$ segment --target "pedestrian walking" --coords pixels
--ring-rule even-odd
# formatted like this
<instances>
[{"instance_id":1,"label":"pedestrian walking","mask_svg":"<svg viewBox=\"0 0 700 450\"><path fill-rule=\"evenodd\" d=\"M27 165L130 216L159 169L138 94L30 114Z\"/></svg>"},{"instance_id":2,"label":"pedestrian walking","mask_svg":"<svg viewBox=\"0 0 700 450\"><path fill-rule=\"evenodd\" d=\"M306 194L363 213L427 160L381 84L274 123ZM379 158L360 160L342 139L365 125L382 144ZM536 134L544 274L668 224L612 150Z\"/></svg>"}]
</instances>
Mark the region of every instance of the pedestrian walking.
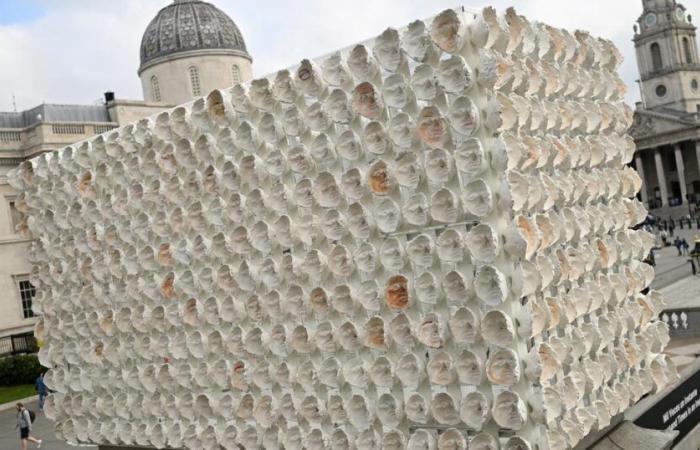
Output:
<instances>
[{"instance_id":1,"label":"pedestrian walking","mask_svg":"<svg viewBox=\"0 0 700 450\"><path fill-rule=\"evenodd\" d=\"M683 250L683 254L687 256L689 253L689 244L685 238L683 238L681 242L682 250Z\"/></svg>"},{"instance_id":2,"label":"pedestrian walking","mask_svg":"<svg viewBox=\"0 0 700 450\"><path fill-rule=\"evenodd\" d=\"M44 411L43 410L45 399L48 394L48 389L44 382L44 376L45 372L42 372L37 378L35 382L35 389L39 397L38 406L40 411Z\"/></svg>"},{"instance_id":3,"label":"pedestrian walking","mask_svg":"<svg viewBox=\"0 0 700 450\"><path fill-rule=\"evenodd\" d=\"M678 252L678 256L682 256L682 246L680 238L676 237L674 241L674 246L676 247Z\"/></svg>"},{"instance_id":4,"label":"pedestrian walking","mask_svg":"<svg viewBox=\"0 0 700 450\"><path fill-rule=\"evenodd\" d=\"M668 235L666 230L664 228L660 233L660 234L662 241L663 247L666 247L668 244Z\"/></svg>"},{"instance_id":5,"label":"pedestrian walking","mask_svg":"<svg viewBox=\"0 0 700 450\"><path fill-rule=\"evenodd\" d=\"M21 450L28 450L28 442L32 442L37 444L37 448L41 447L42 440L30 436L32 425L32 419L30 411L20 402L16 404L17 414L17 423L16 428L19 428L20 432L21 446Z\"/></svg>"}]
</instances>

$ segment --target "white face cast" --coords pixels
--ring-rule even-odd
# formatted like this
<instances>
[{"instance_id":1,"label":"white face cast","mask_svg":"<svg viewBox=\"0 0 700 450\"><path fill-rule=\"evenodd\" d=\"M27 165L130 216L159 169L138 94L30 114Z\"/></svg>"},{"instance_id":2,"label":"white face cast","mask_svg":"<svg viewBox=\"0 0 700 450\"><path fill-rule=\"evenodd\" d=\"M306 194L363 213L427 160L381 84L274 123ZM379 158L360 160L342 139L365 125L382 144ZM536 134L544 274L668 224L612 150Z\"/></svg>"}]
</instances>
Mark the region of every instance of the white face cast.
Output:
<instances>
[{"instance_id":1,"label":"white face cast","mask_svg":"<svg viewBox=\"0 0 700 450\"><path fill-rule=\"evenodd\" d=\"M516 384L520 376L520 370L517 357L513 351L509 350L500 350L492 355L486 363L486 374L490 381L496 384L505 385L511 385Z\"/></svg>"},{"instance_id":2,"label":"white face cast","mask_svg":"<svg viewBox=\"0 0 700 450\"><path fill-rule=\"evenodd\" d=\"M399 34L396 30L389 28L380 35L375 41L374 52L376 58L384 69L394 73L399 67L403 60L403 54L400 43Z\"/></svg>"},{"instance_id":3,"label":"white face cast","mask_svg":"<svg viewBox=\"0 0 700 450\"><path fill-rule=\"evenodd\" d=\"M386 80L383 87L383 97L387 105L392 108L399 109L405 107L410 99L409 89L405 78L400 74L389 76Z\"/></svg>"}]
</instances>

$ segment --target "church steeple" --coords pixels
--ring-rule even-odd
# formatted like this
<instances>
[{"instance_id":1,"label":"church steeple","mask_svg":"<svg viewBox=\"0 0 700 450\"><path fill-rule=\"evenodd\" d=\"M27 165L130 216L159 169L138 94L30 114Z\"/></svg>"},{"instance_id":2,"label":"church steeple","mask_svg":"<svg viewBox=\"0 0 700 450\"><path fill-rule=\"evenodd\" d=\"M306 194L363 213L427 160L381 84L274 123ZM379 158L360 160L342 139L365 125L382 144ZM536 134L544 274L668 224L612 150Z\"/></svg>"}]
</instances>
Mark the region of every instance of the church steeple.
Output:
<instances>
[{"instance_id":1,"label":"church steeple","mask_svg":"<svg viewBox=\"0 0 700 450\"><path fill-rule=\"evenodd\" d=\"M673 0L643 0L643 12L636 22L634 40L640 77L640 85L645 109L663 109L689 113L695 113L700 103L700 64L696 39L696 28L692 23L692 18L683 5Z\"/></svg>"}]
</instances>

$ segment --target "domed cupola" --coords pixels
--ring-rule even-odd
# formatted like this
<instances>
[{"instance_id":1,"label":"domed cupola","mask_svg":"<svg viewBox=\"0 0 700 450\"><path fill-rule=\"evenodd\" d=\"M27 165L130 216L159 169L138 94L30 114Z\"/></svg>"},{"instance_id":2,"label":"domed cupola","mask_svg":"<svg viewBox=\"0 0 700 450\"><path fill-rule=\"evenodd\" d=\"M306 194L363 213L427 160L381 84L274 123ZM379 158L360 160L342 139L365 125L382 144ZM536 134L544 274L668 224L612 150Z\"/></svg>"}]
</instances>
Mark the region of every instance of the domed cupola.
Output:
<instances>
[{"instance_id":1,"label":"domed cupola","mask_svg":"<svg viewBox=\"0 0 700 450\"><path fill-rule=\"evenodd\" d=\"M149 64L160 58L204 50L213 50L252 59L248 53L243 37L234 21L226 14L211 4L198 0L175 0L173 3L162 9L150 23L146 29L141 42L141 71Z\"/></svg>"},{"instance_id":2,"label":"domed cupola","mask_svg":"<svg viewBox=\"0 0 700 450\"><path fill-rule=\"evenodd\" d=\"M160 101L170 103L180 103L196 96L204 94L211 89L227 87L252 77L251 57L247 50L244 39L236 23L225 13L210 3L199 0L177 0L160 10L147 27L141 40L139 73L144 89L144 99L152 101Z\"/></svg>"}]
</instances>

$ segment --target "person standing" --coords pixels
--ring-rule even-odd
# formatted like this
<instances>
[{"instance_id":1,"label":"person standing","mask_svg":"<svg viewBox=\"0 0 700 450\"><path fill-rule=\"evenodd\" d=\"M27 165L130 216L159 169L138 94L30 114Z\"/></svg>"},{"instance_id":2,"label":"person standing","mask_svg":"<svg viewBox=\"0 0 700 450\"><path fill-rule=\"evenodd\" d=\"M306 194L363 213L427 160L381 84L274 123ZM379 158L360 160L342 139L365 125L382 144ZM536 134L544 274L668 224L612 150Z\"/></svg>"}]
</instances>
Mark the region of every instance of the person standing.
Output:
<instances>
[{"instance_id":1,"label":"person standing","mask_svg":"<svg viewBox=\"0 0 700 450\"><path fill-rule=\"evenodd\" d=\"M20 428L21 450L27 450L29 441L37 444L37 448L41 447L42 440L37 439L31 436L30 435L32 424L31 416L29 410L24 407L23 403L19 402L16 404L17 414L17 423L16 428Z\"/></svg>"},{"instance_id":2,"label":"person standing","mask_svg":"<svg viewBox=\"0 0 700 450\"><path fill-rule=\"evenodd\" d=\"M44 382L44 373L40 373L35 382L35 389L38 394L39 398L38 405L40 411L43 411L44 404L46 396L48 395L48 391L47 387Z\"/></svg>"}]
</instances>

